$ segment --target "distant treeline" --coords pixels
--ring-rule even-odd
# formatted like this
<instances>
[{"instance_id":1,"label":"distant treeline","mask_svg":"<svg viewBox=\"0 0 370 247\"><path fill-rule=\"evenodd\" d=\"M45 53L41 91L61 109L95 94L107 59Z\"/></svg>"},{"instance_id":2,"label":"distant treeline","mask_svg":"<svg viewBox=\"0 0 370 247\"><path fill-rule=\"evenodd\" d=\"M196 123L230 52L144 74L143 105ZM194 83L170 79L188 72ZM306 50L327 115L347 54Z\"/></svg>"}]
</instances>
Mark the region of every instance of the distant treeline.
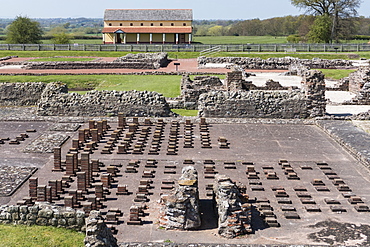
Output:
<instances>
[{"instance_id":1,"label":"distant treeline","mask_svg":"<svg viewBox=\"0 0 370 247\"><path fill-rule=\"evenodd\" d=\"M293 16L277 17L263 20L257 19L232 21L228 20L210 20L194 21L195 32L193 33L197 36L287 36L294 35L302 37L306 36L315 20L315 16L307 15L300 15L298 16ZM341 39L368 39L367 36L370 36L370 18L360 17L356 18L347 19L348 24L341 32Z\"/></svg>"}]
</instances>

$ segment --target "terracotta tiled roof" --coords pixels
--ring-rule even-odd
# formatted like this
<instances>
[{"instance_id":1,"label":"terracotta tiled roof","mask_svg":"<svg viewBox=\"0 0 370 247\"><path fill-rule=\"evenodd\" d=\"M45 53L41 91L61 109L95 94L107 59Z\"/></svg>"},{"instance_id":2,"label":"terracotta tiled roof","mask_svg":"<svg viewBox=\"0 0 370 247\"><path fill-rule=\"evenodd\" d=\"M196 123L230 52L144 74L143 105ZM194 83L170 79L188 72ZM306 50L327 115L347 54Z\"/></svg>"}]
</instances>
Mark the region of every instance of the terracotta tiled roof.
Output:
<instances>
[{"instance_id":1,"label":"terracotta tiled roof","mask_svg":"<svg viewBox=\"0 0 370 247\"><path fill-rule=\"evenodd\" d=\"M192 21L193 17L192 10L190 9L106 9L104 15L104 20L107 21L177 21Z\"/></svg>"},{"instance_id":2,"label":"terracotta tiled roof","mask_svg":"<svg viewBox=\"0 0 370 247\"><path fill-rule=\"evenodd\" d=\"M191 33L192 31L192 27L187 26L187 27L160 27L133 27L129 26L131 27L104 27L102 31L104 33L114 33L118 31L119 30L123 31L125 33Z\"/></svg>"}]
</instances>

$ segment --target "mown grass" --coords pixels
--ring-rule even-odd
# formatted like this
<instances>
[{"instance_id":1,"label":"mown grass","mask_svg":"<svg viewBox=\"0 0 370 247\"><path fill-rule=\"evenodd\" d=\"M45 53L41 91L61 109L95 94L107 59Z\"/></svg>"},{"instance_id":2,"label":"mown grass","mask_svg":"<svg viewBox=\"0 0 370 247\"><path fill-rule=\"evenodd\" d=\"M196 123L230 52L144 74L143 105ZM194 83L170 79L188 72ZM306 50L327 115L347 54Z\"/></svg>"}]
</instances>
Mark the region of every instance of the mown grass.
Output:
<instances>
[{"instance_id":1,"label":"mown grass","mask_svg":"<svg viewBox=\"0 0 370 247\"><path fill-rule=\"evenodd\" d=\"M325 78L337 80L339 80L345 77L348 77L348 75L357 70L351 70L333 69L318 69L318 70L323 72L325 76Z\"/></svg>"},{"instance_id":2,"label":"mown grass","mask_svg":"<svg viewBox=\"0 0 370 247\"><path fill-rule=\"evenodd\" d=\"M0 225L0 247L17 247L21 246L34 247L80 247L84 246L83 240L84 238L84 234L75 231L62 228L47 227L41 226L24 226Z\"/></svg>"},{"instance_id":3,"label":"mown grass","mask_svg":"<svg viewBox=\"0 0 370 247\"><path fill-rule=\"evenodd\" d=\"M203 44L251 44L255 43L256 44L276 44L287 43L286 36L232 36L195 36L193 39L194 42L199 42Z\"/></svg>"},{"instance_id":4,"label":"mown grass","mask_svg":"<svg viewBox=\"0 0 370 247\"><path fill-rule=\"evenodd\" d=\"M321 58L324 59L349 59L348 55L352 54L356 54L363 58L370 59L370 52L359 52L345 53L347 52L339 53L341 52L335 53L327 52L317 53L313 52L309 53L308 52L300 53L269 52L264 53L254 52L255 53L241 52L221 52L212 56L219 57L258 57L264 59L272 57L287 57L285 56L295 57L303 59ZM71 56L78 57L76 56L87 57L119 57L124 56L130 53L136 54L140 52L117 52L95 51L0 51L0 57L12 56L27 57L39 57L37 58L46 57L67 56ZM199 57L200 53L198 52L168 52L169 58L174 59L184 59L195 58Z\"/></svg>"},{"instance_id":5,"label":"mown grass","mask_svg":"<svg viewBox=\"0 0 370 247\"><path fill-rule=\"evenodd\" d=\"M97 58L77 57L50 57L48 58L38 58L30 60L27 61L30 62L67 62L84 61L92 61L96 59Z\"/></svg>"},{"instance_id":6,"label":"mown grass","mask_svg":"<svg viewBox=\"0 0 370 247\"><path fill-rule=\"evenodd\" d=\"M59 81L67 84L68 88L72 90L77 88L80 89L113 90L122 91L134 90L141 91L155 91L162 94L166 97L175 97L180 95L180 86L181 76L165 75L49 75L45 76L0 76L0 82L44 82L46 83Z\"/></svg>"},{"instance_id":7,"label":"mown grass","mask_svg":"<svg viewBox=\"0 0 370 247\"><path fill-rule=\"evenodd\" d=\"M197 116L198 114L198 110L194 110L180 109L171 109L171 111L182 116Z\"/></svg>"}]
</instances>

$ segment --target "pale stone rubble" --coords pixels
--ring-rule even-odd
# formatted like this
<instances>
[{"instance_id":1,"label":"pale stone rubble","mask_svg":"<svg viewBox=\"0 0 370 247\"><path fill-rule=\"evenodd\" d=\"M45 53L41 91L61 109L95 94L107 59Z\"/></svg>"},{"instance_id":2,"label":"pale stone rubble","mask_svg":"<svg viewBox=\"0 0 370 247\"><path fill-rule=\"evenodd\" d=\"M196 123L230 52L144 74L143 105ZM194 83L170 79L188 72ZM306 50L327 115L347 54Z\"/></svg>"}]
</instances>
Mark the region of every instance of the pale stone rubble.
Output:
<instances>
[{"instance_id":1,"label":"pale stone rubble","mask_svg":"<svg viewBox=\"0 0 370 247\"><path fill-rule=\"evenodd\" d=\"M182 169L182 175L178 181L178 185L172 193L168 195L162 195L161 200L161 206L159 220L159 226L164 228L168 230L171 229L175 229L188 230L200 228L201 222L199 207L198 176L197 172L195 168L191 166L187 166Z\"/></svg>"},{"instance_id":2,"label":"pale stone rubble","mask_svg":"<svg viewBox=\"0 0 370 247\"><path fill-rule=\"evenodd\" d=\"M88 218L86 220L86 236L84 240L85 246L88 247L118 247L117 240L113 235L110 229L109 229L104 221L104 219L99 211L91 211Z\"/></svg>"},{"instance_id":3,"label":"pale stone rubble","mask_svg":"<svg viewBox=\"0 0 370 247\"><path fill-rule=\"evenodd\" d=\"M247 203L248 202L248 198L241 194L237 186L229 177L221 175L216 175L215 180L216 180L213 186L214 190L214 195L218 216L218 232L222 237L229 238L234 238L238 236L247 234L252 232L251 220L252 220L251 204Z\"/></svg>"}]
</instances>

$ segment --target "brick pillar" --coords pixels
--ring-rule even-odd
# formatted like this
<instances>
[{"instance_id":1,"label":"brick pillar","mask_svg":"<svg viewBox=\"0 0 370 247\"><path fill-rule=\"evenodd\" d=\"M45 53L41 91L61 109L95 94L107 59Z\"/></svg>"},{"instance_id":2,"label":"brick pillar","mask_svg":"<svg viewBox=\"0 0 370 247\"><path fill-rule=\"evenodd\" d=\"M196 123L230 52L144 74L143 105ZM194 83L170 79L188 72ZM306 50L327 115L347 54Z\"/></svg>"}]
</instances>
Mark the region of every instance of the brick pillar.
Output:
<instances>
[{"instance_id":1,"label":"brick pillar","mask_svg":"<svg viewBox=\"0 0 370 247\"><path fill-rule=\"evenodd\" d=\"M77 149L77 150L80 149L79 139L73 139L72 142L72 148Z\"/></svg>"},{"instance_id":2,"label":"brick pillar","mask_svg":"<svg viewBox=\"0 0 370 247\"><path fill-rule=\"evenodd\" d=\"M78 172L79 171L78 164L79 163L78 160L78 154L76 153L72 153L74 162L73 163L74 168L74 172Z\"/></svg>"},{"instance_id":3,"label":"brick pillar","mask_svg":"<svg viewBox=\"0 0 370 247\"><path fill-rule=\"evenodd\" d=\"M90 162L90 154L86 152L82 152L84 153L81 153L81 170L82 172L86 172L86 186L89 188L92 182L92 170Z\"/></svg>"},{"instance_id":4,"label":"brick pillar","mask_svg":"<svg viewBox=\"0 0 370 247\"><path fill-rule=\"evenodd\" d=\"M85 141L85 133L84 129L80 129L78 133L78 139L80 143L84 143Z\"/></svg>"},{"instance_id":5,"label":"brick pillar","mask_svg":"<svg viewBox=\"0 0 370 247\"><path fill-rule=\"evenodd\" d=\"M85 172L78 172L76 173L77 175L77 189L82 191L86 193L87 191L87 181L86 176L87 178L87 173Z\"/></svg>"},{"instance_id":6,"label":"brick pillar","mask_svg":"<svg viewBox=\"0 0 370 247\"><path fill-rule=\"evenodd\" d=\"M63 184L62 180L56 180L56 189L58 197L60 195L58 194L62 194L64 193Z\"/></svg>"},{"instance_id":7,"label":"brick pillar","mask_svg":"<svg viewBox=\"0 0 370 247\"><path fill-rule=\"evenodd\" d=\"M96 197L100 199L104 199L104 196L103 183L95 183L95 193Z\"/></svg>"},{"instance_id":8,"label":"brick pillar","mask_svg":"<svg viewBox=\"0 0 370 247\"><path fill-rule=\"evenodd\" d=\"M139 118L137 117L133 117L133 123L139 125Z\"/></svg>"},{"instance_id":9,"label":"brick pillar","mask_svg":"<svg viewBox=\"0 0 370 247\"><path fill-rule=\"evenodd\" d=\"M75 174L74 163L74 155L72 154L67 154L66 157L66 174L69 175L73 175Z\"/></svg>"},{"instance_id":10,"label":"brick pillar","mask_svg":"<svg viewBox=\"0 0 370 247\"><path fill-rule=\"evenodd\" d=\"M73 203L74 201L73 196L64 196L64 206L67 207L74 208L74 204Z\"/></svg>"},{"instance_id":11,"label":"brick pillar","mask_svg":"<svg viewBox=\"0 0 370 247\"><path fill-rule=\"evenodd\" d=\"M101 174L101 182L103 183L103 187L108 188L110 188L111 184L111 175L108 173L105 173Z\"/></svg>"},{"instance_id":12,"label":"brick pillar","mask_svg":"<svg viewBox=\"0 0 370 247\"><path fill-rule=\"evenodd\" d=\"M118 129L124 129L126 124L126 119L123 113L118 113Z\"/></svg>"},{"instance_id":13,"label":"brick pillar","mask_svg":"<svg viewBox=\"0 0 370 247\"><path fill-rule=\"evenodd\" d=\"M46 185L38 185L37 188L37 201L40 202L45 202L47 198L46 191Z\"/></svg>"},{"instance_id":14,"label":"brick pillar","mask_svg":"<svg viewBox=\"0 0 370 247\"><path fill-rule=\"evenodd\" d=\"M68 192L69 196L72 196L73 198L73 207L75 208L80 206L77 200L77 190L69 190Z\"/></svg>"},{"instance_id":15,"label":"brick pillar","mask_svg":"<svg viewBox=\"0 0 370 247\"><path fill-rule=\"evenodd\" d=\"M95 129L95 124L97 123L93 120L89 120L89 128L90 130Z\"/></svg>"},{"instance_id":16,"label":"brick pillar","mask_svg":"<svg viewBox=\"0 0 370 247\"><path fill-rule=\"evenodd\" d=\"M97 125L98 133L102 135L103 135L104 131L103 133L103 122L101 121L97 121Z\"/></svg>"},{"instance_id":17,"label":"brick pillar","mask_svg":"<svg viewBox=\"0 0 370 247\"><path fill-rule=\"evenodd\" d=\"M38 182L38 178L36 177L30 177L29 180L29 195L33 200L37 200L37 192Z\"/></svg>"},{"instance_id":18,"label":"brick pillar","mask_svg":"<svg viewBox=\"0 0 370 247\"><path fill-rule=\"evenodd\" d=\"M108 121L106 120L102 120L102 124L103 132L106 132L108 129Z\"/></svg>"},{"instance_id":19,"label":"brick pillar","mask_svg":"<svg viewBox=\"0 0 370 247\"><path fill-rule=\"evenodd\" d=\"M97 159L91 159L91 164L92 172L100 172L99 164L99 160Z\"/></svg>"},{"instance_id":20,"label":"brick pillar","mask_svg":"<svg viewBox=\"0 0 370 247\"><path fill-rule=\"evenodd\" d=\"M54 169L53 167L52 171L58 172L62 171L61 162L61 147L55 147L54 150Z\"/></svg>"},{"instance_id":21,"label":"brick pillar","mask_svg":"<svg viewBox=\"0 0 370 247\"><path fill-rule=\"evenodd\" d=\"M57 184L57 180L50 180L49 183L48 183L51 188L51 196L52 200L57 200L59 199L58 192Z\"/></svg>"},{"instance_id":22,"label":"brick pillar","mask_svg":"<svg viewBox=\"0 0 370 247\"><path fill-rule=\"evenodd\" d=\"M45 190L46 194L46 200L47 202L52 203L52 190L51 186L46 186Z\"/></svg>"},{"instance_id":23,"label":"brick pillar","mask_svg":"<svg viewBox=\"0 0 370 247\"><path fill-rule=\"evenodd\" d=\"M92 138L92 142L98 143L100 138L99 139L98 129L93 129L91 130Z\"/></svg>"}]
</instances>

